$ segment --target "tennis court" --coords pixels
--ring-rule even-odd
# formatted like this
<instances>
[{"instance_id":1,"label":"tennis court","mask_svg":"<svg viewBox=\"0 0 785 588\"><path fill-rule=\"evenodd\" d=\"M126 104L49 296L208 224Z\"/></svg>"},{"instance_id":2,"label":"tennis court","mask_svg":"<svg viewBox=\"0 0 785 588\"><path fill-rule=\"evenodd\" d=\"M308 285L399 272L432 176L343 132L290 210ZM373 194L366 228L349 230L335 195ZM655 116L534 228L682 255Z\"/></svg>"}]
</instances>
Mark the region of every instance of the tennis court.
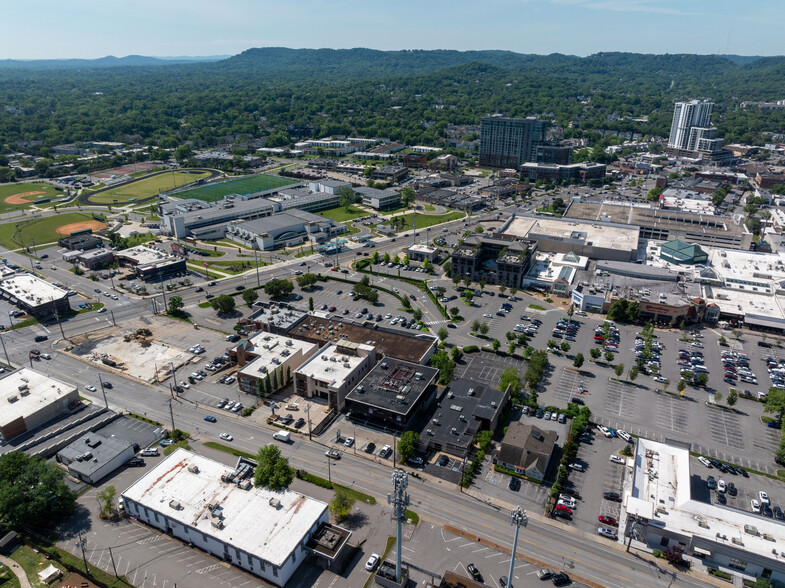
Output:
<instances>
[{"instance_id":1,"label":"tennis court","mask_svg":"<svg viewBox=\"0 0 785 588\"><path fill-rule=\"evenodd\" d=\"M181 191L171 195L180 198L191 198L209 202L218 201L231 194L245 195L295 184L300 181L287 178L263 174L253 175Z\"/></svg>"}]
</instances>

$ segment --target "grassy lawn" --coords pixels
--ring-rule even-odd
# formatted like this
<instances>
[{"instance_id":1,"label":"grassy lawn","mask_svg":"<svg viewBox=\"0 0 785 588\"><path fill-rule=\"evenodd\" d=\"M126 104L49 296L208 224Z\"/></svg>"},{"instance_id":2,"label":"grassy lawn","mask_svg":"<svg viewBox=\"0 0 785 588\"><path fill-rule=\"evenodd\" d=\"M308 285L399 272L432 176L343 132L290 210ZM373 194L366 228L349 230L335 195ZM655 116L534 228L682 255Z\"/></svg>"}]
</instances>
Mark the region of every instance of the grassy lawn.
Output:
<instances>
[{"instance_id":1,"label":"grassy lawn","mask_svg":"<svg viewBox=\"0 0 785 588\"><path fill-rule=\"evenodd\" d=\"M151 197L163 192L188 184L209 176L208 172L197 172L175 171L170 173L166 173L114 187L106 191L91 195L88 200L93 203L106 204L122 204Z\"/></svg>"},{"instance_id":2,"label":"grassy lawn","mask_svg":"<svg viewBox=\"0 0 785 588\"><path fill-rule=\"evenodd\" d=\"M63 191L60 189L45 183L13 183L0 185L0 212L5 212L28 208L33 201L48 198L59 198L64 195ZM30 194L24 197L25 203L14 204L6 202L6 199L19 194ZM38 194L31 194L36 192L41 192Z\"/></svg>"},{"instance_id":3,"label":"grassy lawn","mask_svg":"<svg viewBox=\"0 0 785 588\"><path fill-rule=\"evenodd\" d=\"M20 584L18 579L9 569L5 568L0 573L0 587L5 588L20 588Z\"/></svg>"},{"instance_id":4,"label":"grassy lawn","mask_svg":"<svg viewBox=\"0 0 785 588\"><path fill-rule=\"evenodd\" d=\"M210 243L223 246L252 251L252 249L234 241L227 239L222 239L218 240L211 240Z\"/></svg>"},{"instance_id":5,"label":"grassy lawn","mask_svg":"<svg viewBox=\"0 0 785 588\"><path fill-rule=\"evenodd\" d=\"M320 211L316 214L329 218L337 222L342 222L352 220L359 217L366 216L367 212L353 206L348 206L348 211L346 207L339 207Z\"/></svg>"},{"instance_id":6,"label":"grassy lawn","mask_svg":"<svg viewBox=\"0 0 785 588\"><path fill-rule=\"evenodd\" d=\"M447 213L434 215L430 214L426 215L422 214L417 215L416 222L416 228L421 229L447 222L463 218L466 214L456 211L452 211ZM413 229L414 217L414 213L403 215L405 221L404 228L398 233Z\"/></svg>"},{"instance_id":7,"label":"grassy lawn","mask_svg":"<svg viewBox=\"0 0 785 588\"><path fill-rule=\"evenodd\" d=\"M211 249L207 249L195 247L189 244L185 245L190 249L204 253L209 257L220 257L226 254L224 251L218 251Z\"/></svg>"},{"instance_id":8,"label":"grassy lawn","mask_svg":"<svg viewBox=\"0 0 785 588\"><path fill-rule=\"evenodd\" d=\"M42 553L35 553L32 548L26 545L22 545L11 555L11 559L17 562L25 571L33 587L48 588L48 584L40 582L37 576L38 572L46 568L50 563L54 563L63 573L68 573L63 567L52 561L47 559Z\"/></svg>"},{"instance_id":9,"label":"grassy lawn","mask_svg":"<svg viewBox=\"0 0 785 588\"><path fill-rule=\"evenodd\" d=\"M8 249L18 249L22 243L29 246L34 239L37 244L52 242L63 236L56 232L57 228L64 225L94 220L93 213L64 213L48 217L22 221L18 223L13 222L0 225L0 245Z\"/></svg>"},{"instance_id":10,"label":"grassy lawn","mask_svg":"<svg viewBox=\"0 0 785 588\"><path fill-rule=\"evenodd\" d=\"M209 261L210 267L214 267L220 271L231 274L239 274L255 268L255 264L253 260L247 261L230 261ZM267 262L260 261L259 262L259 267L263 267L270 264Z\"/></svg>"},{"instance_id":11,"label":"grassy lawn","mask_svg":"<svg viewBox=\"0 0 785 588\"><path fill-rule=\"evenodd\" d=\"M436 209L433 205L427 204L424 205L424 210L427 211L431 212L436 210Z\"/></svg>"},{"instance_id":12,"label":"grassy lawn","mask_svg":"<svg viewBox=\"0 0 785 588\"><path fill-rule=\"evenodd\" d=\"M199 263L193 262L186 262L186 266L197 273L201 276L203 276L207 273L210 279L219 279L225 277L224 275L215 273L204 267L204 266L200 261Z\"/></svg>"}]
</instances>

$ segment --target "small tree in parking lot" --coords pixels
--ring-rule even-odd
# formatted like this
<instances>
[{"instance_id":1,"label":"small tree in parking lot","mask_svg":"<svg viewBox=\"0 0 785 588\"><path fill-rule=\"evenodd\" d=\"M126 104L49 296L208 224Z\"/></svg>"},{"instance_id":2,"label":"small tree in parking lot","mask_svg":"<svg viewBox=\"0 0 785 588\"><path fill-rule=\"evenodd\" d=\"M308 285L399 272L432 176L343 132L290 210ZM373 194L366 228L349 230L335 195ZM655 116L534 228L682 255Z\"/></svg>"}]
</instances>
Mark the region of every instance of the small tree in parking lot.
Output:
<instances>
[{"instance_id":1,"label":"small tree in parking lot","mask_svg":"<svg viewBox=\"0 0 785 588\"><path fill-rule=\"evenodd\" d=\"M726 400L727 404L731 407L735 405L738 399L738 393L735 389L731 389L728 395Z\"/></svg>"},{"instance_id":2,"label":"small tree in parking lot","mask_svg":"<svg viewBox=\"0 0 785 588\"><path fill-rule=\"evenodd\" d=\"M624 363L620 363L615 366L614 370L617 377L621 376L624 370Z\"/></svg>"},{"instance_id":3,"label":"small tree in parking lot","mask_svg":"<svg viewBox=\"0 0 785 588\"><path fill-rule=\"evenodd\" d=\"M576 355L573 362L574 367L579 368L583 365L584 361L584 355L580 352L576 354Z\"/></svg>"},{"instance_id":4,"label":"small tree in parking lot","mask_svg":"<svg viewBox=\"0 0 785 588\"><path fill-rule=\"evenodd\" d=\"M604 356L605 360L610 363L611 362L612 362L614 358L614 354L612 352L608 351L604 353Z\"/></svg>"},{"instance_id":5,"label":"small tree in parking lot","mask_svg":"<svg viewBox=\"0 0 785 588\"><path fill-rule=\"evenodd\" d=\"M601 355L601 352L599 348L595 347L590 349L590 354L593 359L599 359Z\"/></svg>"},{"instance_id":6,"label":"small tree in parking lot","mask_svg":"<svg viewBox=\"0 0 785 588\"><path fill-rule=\"evenodd\" d=\"M683 396L683 393L686 387L686 383L684 379L680 379L677 385L677 389Z\"/></svg>"}]
</instances>

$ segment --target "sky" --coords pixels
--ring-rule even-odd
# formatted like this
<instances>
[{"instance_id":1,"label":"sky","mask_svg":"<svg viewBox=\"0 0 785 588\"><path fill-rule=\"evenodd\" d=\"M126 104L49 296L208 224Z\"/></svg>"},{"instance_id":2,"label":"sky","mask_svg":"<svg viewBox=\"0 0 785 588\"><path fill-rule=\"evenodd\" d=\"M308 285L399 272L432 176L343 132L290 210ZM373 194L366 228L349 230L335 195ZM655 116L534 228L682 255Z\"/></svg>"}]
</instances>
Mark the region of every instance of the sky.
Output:
<instances>
[{"instance_id":1,"label":"sky","mask_svg":"<svg viewBox=\"0 0 785 588\"><path fill-rule=\"evenodd\" d=\"M603 51L759 55L782 55L781 24L785 19L785 0L302 0L65 0L27 0L4 3L0 39L0 59L98 58L108 55L188 56L233 55L250 48L276 46L296 48L448 49L463 50L496 49L539 54L559 53L583 56Z\"/></svg>"}]
</instances>

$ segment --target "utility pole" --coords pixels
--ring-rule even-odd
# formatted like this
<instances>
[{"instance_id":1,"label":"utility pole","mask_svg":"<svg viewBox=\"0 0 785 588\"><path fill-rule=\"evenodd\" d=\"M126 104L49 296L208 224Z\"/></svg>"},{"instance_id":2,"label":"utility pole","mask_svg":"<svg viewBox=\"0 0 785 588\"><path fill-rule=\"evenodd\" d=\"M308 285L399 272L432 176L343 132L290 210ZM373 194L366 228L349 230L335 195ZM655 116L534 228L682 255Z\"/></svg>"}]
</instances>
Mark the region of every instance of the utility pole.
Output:
<instances>
[{"instance_id":1,"label":"utility pole","mask_svg":"<svg viewBox=\"0 0 785 588\"><path fill-rule=\"evenodd\" d=\"M257 287L261 287L259 269L259 263L258 258L257 249L254 249L254 255L256 268L257 286Z\"/></svg>"},{"instance_id":2,"label":"utility pole","mask_svg":"<svg viewBox=\"0 0 785 588\"><path fill-rule=\"evenodd\" d=\"M521 525L527 525L528 519L525 510L518 506L511 514L510 523L515 527L513 544L509 570L508 575L508 586L512 586L515 559L517 548L517 544L519 533L519 529Z\"/></svg>"},{"instance_id":3,"label":"utility pole","mask_svg":"<svg viewBox=\"0 0 785 588\"><path fill-rule=\"evenodd\" d=\"M175 429L174 419L173 414L173 410L171 398L168 402L170 413L172 427L172 431L176 430Z\"/></svg>"},{"instance_id":4,"label":"utility pole","mask_svg":"<svg viewBox=\"0 0 785 588\"><path fill-rule=\"evenodd\" d=\"M100 372L98 374L99 382L103 396L105 403L106 408L108 409L108 402L104 386Z\"/></svg>"},{"instance_id":5,"label":"utility pole","mask_svg":"<svg viewBox=\"0 0 785 588\"><path fill-rule=\"evenodd\" d=\"M108 547L109 552L113 567L115 576L119 579L119 575L118 575L115 563L113 556L112 549L111 547Z\"/></svg>"},{"instance_id":6,"label":"utility pole","mask_svg":"<svg viewBox=\"0 0 785 588\"><path fill-rule=\"evenodd\" d=\"M85 572L89 577L90 575L86 558L85 549L86 539L83 539L81 531L79 531L79 545L81 548L84 563L85 567Z\"/></svg>"},{"instance_id":7,"label":"utility pole","mask_svg":"<svg viewBox=\"0 0 785 588\"><path fill-rule=\"evenodd\" d=\"M402 582L402 526L406 519L406 511L409 504L409 495L405 491L408 485L408 474L402 470L394 470L392 475L393 493L388 495L388 503L393 506L392 516L396 523L396 582Z\"/></svg>"},{"instance_id":8,"label":"utility pole","mask_svg":"<svg viewBox=\"0 0 785 588\"><path fill-rule=\"evenodd\" d=\"M308 423L308 428L309 440L312 440L312 431L311 427L310 410L310 404L306 404L306 411Z\"/></svg>"},{"instance_id":9,"label":"utility pole","mask_svg":"<svg viewBox=\"0 0 785 588\"><path fill-rule=\"evenodd\" d=\"M331 457L329 456L327 456L328 470L328 482L332 483L331 482Z\"/></svg>"},{"instance_id":10,"label":"utility pole","mask_svg":"<svg viewBox=\"0 0 785 588\"><path fill-rule=\"evenodd\" d=\"M2 345L3 351L5 355L6 361L6 363L8 367L12 367L11 364L1 333L0 335L0 342Z\"/></svg>"},{"instance_id":11,"label":"utility pole","mask_svg":"<svg viewBox=\"0 0 785 588\"><path fill-rule=\"evenodd\" d=\"M112 320L112 322L114 326L117 326L116 323L113 311L111 310L110 309L110 313Z\"/></svg>"},{"instance_id":12,"label":"utility pole","mask_svg":"<svg viewBox=\"0 0 785 588\"><path fill-rule=\"evenodd\" d=\"M178 385L176 380L176 376L175 367L172 361L171 366L172 370L172 379L173 385L176 391L178 389Z\"/></svg>"},{"instance_id":13,"label":"utility pole","mask_svg":"<svg viewBox=\"0 0 785 588\"><path fill-rule=\"evenodd\" d=\"M60 326L61 334L63 339L66 339L62 325L62 324L60 320L59 313L53 297L51 299L52 302L55 315L59 328Z\"/></svg>"}]
</instances>

